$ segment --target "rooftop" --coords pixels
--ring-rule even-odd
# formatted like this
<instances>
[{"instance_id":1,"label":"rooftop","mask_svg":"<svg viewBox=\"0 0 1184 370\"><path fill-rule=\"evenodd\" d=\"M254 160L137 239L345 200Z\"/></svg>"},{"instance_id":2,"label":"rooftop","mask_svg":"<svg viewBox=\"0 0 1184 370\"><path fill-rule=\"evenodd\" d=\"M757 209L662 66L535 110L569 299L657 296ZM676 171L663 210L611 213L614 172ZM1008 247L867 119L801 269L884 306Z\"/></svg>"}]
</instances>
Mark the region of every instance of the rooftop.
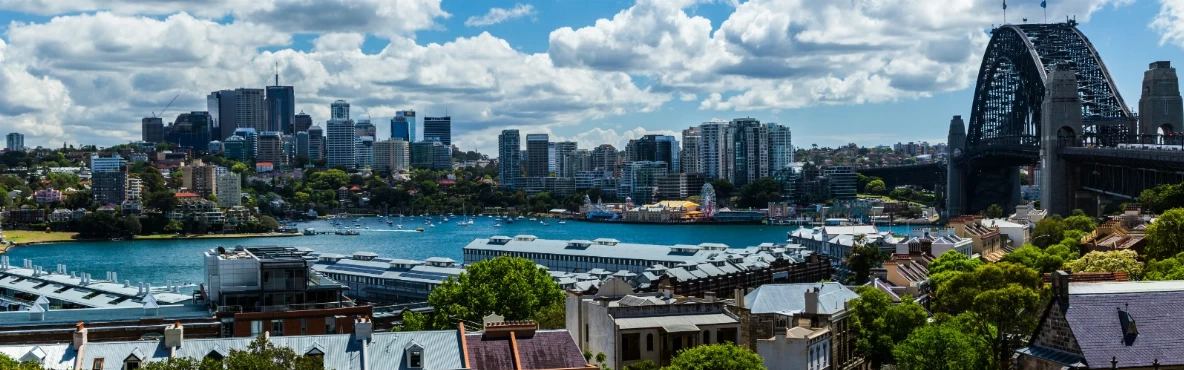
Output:
<instances>
[{"instance_id":1,"label":"rooftop","mask_svg":"<svg viewBox=\"0 0 1184 370\"><path fill-rule=\"evenodd\" d=\"M101 308L106 307L142 307L140 300L150 289L160 304L168 305L182 303L192 299L191 295L174 292L148 286L144 289L135 284L89 278L80 274L64 274L62 269L54 272L42 271L36 268L9 267L0 269L0 289L7 289L27 294L89 307Z\"/></svg>"},{"instance_id":2,"label":"rooftop","mask_svg":"<svg viewBox=\"0 0 1184 370\"><path fill-rule=\"evenodd\" d=\"M806 311L805 294L808 289L820 288L817 311L821 314L835 314L845 309L845 303L850 300L859 297L854 291L839 283L827 282L829 283L777 284L769 284L763 285L744 296L744 306L750 309L753 314L779 313L784 314L790 314Z\"/></svg>"},{"instance_id":3,"label":"rooftop","mask_svg":"<svg viewBox=\"0 0 1184 370\"><path fill-rule=\"evenodd\" d=\"M731 252L740 253L740 249L730 248L727 244L713 243L705 243L698 245L662 245L629 243L621 242L615 239L599 238L592 240L557 240L539 239L532 235L519 235L514 237L496 236L485 239L475 239L463 248L467 250L493 250L507 252L523 252L559 255L617 258L663 262L668 263L703 262L712 257L725 255Z\"/></svg>"}]
</instances>

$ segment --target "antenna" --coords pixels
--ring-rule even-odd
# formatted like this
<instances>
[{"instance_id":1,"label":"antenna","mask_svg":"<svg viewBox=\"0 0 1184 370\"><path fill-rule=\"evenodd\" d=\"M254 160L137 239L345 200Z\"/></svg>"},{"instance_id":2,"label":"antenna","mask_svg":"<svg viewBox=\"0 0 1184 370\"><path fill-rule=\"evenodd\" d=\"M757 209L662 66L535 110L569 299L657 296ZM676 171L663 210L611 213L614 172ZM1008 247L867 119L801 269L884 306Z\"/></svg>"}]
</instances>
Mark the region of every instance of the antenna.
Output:
<instances>
[{"instance_id":1,"label":"antenna","mask_svg":"<svg viewBox=\"0 0 1184 370\"><path fill-rule=\"evenodd\" d=\"M276 62L275 65L275 86L279 86L278 67L278 62Z\"/></svg>"},{"instance_id":2,"label":"antenna","mask_svg":"<svg viewBox=\"0 0 1184 370\"><path fill-rule=\"evenodd\" d=\"M154 112L152 112L152 118L158 118L164 115L165 112L171 105L179 96L180 95L176 95L162 110L159 116Z\"/></svg>"}]
</instances>

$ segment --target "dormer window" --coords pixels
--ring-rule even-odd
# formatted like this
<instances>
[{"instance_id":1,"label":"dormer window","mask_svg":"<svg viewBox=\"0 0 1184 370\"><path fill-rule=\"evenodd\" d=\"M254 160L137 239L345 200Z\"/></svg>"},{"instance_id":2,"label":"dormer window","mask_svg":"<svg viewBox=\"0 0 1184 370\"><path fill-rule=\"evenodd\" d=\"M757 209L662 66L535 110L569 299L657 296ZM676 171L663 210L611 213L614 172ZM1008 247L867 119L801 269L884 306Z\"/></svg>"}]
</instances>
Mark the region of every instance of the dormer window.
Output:
<instances>
[{"instance_id":1,"label":"dormer window","mask_svg":"<svg viewBox=\"0 0 1184 370\"><path fill-rule=\"evenodd\" d=\"M423 347L412 341L406 348L407 367L411 369L422 369L424 361L423 355Z\"/></svg>"}]
</instances>

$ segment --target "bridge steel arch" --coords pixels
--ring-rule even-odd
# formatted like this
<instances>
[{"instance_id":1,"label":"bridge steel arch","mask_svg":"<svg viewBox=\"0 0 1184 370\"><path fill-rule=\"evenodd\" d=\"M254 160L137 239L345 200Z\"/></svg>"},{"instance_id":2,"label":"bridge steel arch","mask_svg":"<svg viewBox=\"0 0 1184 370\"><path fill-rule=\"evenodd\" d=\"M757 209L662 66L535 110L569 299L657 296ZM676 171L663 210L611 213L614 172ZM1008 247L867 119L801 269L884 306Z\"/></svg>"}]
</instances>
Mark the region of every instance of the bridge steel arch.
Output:
<instances>
[{"instance_id":1,"label":"bridge steel arch","mask_svg":"<svg viewBox=\"0 0 1184 370\"><path fill-rule=\"evenodd\" d=\"M1075 70L1081 107L1082 131L1075 133L1081 137L1102 138L1133 134L1135 129L1134 116L1123 100L1098 52L1072 20L1066 23L1048 24L1005 25L993 30L991 39L984 54L977 79L964 149L953 159L959 171L951 171L948 176L963 176L962 189L950 189L950 196L962 196L963 213L978 212L995 203L1009 208L1019 202L1019 182L1018 167L1036 165L1041 161L1040 146L1042 135L1057 135L1042 132L1042 111L1050 72L1058 66Z\"/></svg>"}]
</instances>

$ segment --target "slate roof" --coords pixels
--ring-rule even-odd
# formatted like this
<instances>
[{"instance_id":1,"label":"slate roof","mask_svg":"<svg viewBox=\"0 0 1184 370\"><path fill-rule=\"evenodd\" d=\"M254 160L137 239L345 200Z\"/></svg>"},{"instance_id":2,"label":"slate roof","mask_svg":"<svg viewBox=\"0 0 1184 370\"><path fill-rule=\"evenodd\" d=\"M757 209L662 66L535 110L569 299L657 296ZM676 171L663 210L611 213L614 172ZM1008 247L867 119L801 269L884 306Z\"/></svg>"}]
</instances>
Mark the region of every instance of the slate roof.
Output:
<instances>
[{"instance_id":1,"label":"slate roof","mask_svg":"<svg viewBox=\"0 0 1184 370\"><path fill-rule=\"evenodd\" d=\"M585 367L587 364L569 332L565 330L540 330L529 336L515 336L522 369L563 369ZM513 351L508 337L495 339L484 338L482 333L466 334L466 347L469 353L471 370L499 370L515 368Z\"/></svg>"},{"instance_id":2,"label":"slate roof","mask_svg":"<svg viewBox=\"0 0 1184 370\"><path fill-rule=\"evenodd\" d=\"M858 294L840 283L828 282L826 283L779 284L767 284L759 287L748 294L744 298L744 305L754 314L783 313L788 314L805 311L805 293L807 289L820 288L818 312L822 314L835 314L845 309L845 302L858 297Z\"/></svg>"},{"instance_id":3,"label":"slate roof","mask_svg":"<svg viewBox=\"0 0 1184 370\"><path fill-rule=\"evenodd\" d=\"M1164 282L1132 282L1084 284L1070 285L1069 305L1065 310L1065 316L1081 349L1085 364L1094 368L1109 367L1112 358L1117 358L1119 368L1150 367L1157 358L1161 366L1173 366L1184 365L1184 322L1179 319L1184 316L1184 281ZM1124 342L1120 311L1126 311L1136 323L1137 333L1127 346Z\"/></svg>"}]
</instances>

